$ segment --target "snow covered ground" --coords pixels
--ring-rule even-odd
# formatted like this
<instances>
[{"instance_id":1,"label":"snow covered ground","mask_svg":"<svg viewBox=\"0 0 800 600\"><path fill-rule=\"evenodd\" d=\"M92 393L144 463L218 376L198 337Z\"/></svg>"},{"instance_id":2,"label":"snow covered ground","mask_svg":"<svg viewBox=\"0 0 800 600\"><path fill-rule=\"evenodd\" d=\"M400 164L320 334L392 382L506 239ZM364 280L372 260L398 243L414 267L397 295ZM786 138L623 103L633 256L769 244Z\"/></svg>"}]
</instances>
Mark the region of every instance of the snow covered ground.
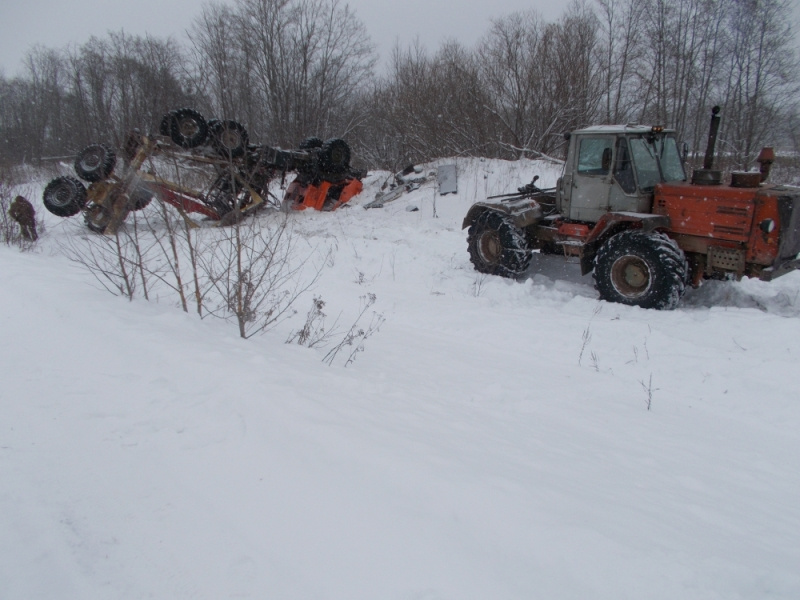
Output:
<instances>
[{"instance_id":1,"label":"snow covered ground","mask_svg":"<svg viewBox=\"0 0 800 600\"><path fill-rule=\"evenodd\" d=\"M364 210L386 174L371 175L363 194L335 213L293 213L292 225L309 247L333 252L315 289L297 303L298 314L263 335L243 341L232 324L179 311L173 299L128 301L99 290L91 276L60 255L64 241L87 235L78 217L64 220L46 214L47 231L33 252L0 246L0 598L4 600L208 599L241 598L294 600L787 599L800 598L800 409L797 378L800 353L800 273L771 282L717 282L689 292L676 311L658 312L599 302L591 280L561 258L537 256L525 282L478 275L470 266L461 220L473 200L513 190L539 172L552 185L558 173L537 163L459 160L459 194L437 197L432 183L380 209ZM329 350L285 343L302 324L313 295L323 298L329 326L349 327L368 293L384 323L346 367L346 351L329 365L322 360Z\"/></svg>"}]
</instances>

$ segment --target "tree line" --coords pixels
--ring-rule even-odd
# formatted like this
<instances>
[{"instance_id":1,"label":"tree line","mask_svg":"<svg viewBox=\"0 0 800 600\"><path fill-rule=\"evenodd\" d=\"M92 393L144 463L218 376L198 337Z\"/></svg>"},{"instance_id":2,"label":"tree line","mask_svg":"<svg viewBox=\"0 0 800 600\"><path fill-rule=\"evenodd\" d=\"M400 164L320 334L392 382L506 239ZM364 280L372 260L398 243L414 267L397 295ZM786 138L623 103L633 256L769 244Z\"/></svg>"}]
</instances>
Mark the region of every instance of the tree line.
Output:
<instances>
[{"instance_id":1,"label":"tree line","mask_svg":"<svg viewBox=\"0 0 800 600\"><path fill-rule=\"evenodd\" d=\"M432 52L418 43L394 48L386 68L378 69L376 52L365 26L341 0L237 0L231 5L208 3L187 29L188 43L118 32L64 48L33 47L25 58L22 76L0 79L0 151L5 164L34 163L50 158L73 155L86 145L98 141L121 146L128 131L156 132L164 112L189 105L209 117L237 120L246 126L253 140L290 149L309 136L346 138L364 168L394 168L439 157L469 155L504 158L564 156L564 132L591 124L639 122L673 127L692 150L703 151L711 107L720 104L724 114L717 147L736 168L749 168L762 145L795 150L800 139L797 96L800 80L792 21L792 0L574 0L557 21L547 22L534 10L497 17L472 48L451 39Z\"/></svg>"}]
</instances>

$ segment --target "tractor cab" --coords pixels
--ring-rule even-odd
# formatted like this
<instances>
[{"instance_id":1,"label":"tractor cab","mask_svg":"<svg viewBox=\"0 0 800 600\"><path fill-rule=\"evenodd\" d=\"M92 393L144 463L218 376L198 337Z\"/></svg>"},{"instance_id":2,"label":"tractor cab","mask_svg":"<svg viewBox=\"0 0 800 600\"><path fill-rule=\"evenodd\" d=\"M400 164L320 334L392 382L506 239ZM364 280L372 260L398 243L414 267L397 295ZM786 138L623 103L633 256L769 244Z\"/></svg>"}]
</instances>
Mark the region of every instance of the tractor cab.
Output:
<instances>
[{"instance_id":1,"label":"tractor cab","mask_svg":"<svg viewBox=\"0 0 800 600\"><path fill-rule=\"evenodd\" d=\"M686 177L674 132L663 128L634 125L592 126L569 134L569 149L563 175L558 182L556 203L559 212L570 220L595 223L609 212L651 213L654 186L659 183L685 181Z\"/></svg>"}]
</instances>

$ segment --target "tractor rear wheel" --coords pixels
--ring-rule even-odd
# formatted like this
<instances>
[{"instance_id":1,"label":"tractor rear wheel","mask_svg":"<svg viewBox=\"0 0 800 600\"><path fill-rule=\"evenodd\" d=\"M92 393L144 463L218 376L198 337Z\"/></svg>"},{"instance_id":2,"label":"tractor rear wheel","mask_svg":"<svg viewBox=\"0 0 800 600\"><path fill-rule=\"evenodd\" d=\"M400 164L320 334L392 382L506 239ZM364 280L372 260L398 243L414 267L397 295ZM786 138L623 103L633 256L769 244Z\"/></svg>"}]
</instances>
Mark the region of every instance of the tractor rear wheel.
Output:
<instances>
[{"instance_id":1,"label":"tractor rear wheel","mask_svg":"<svg viewBox=\"0 0 800 600\"><path fill-rule=\"evenodd\" d=\"M468 230L468 251L470 255L470 260L478 272L512 278L516 278L526 271L530 264L531 256L524 233L514 225L511 219L500 213L493 211L487 211L478 217Z\"/></svg>"},{"instance_id":2,"label":"tractor rear wheel","mask_svg":"<svg viewBox=\"0 0 800 600\"><path fill-rule=\"evenodd\" d=\"M69 217L78 213L86 205L87 199L87 191L82 182L72 177L66 176L61 176L50 181L44 190L43 195L43 203L45 207L51 213L61 217Z\"/></svg>"},{"instance_id":3,"label":"tractor rear wheel","mask_svg":"<svg viewBox=\"0 0 800 600\"><path fill-rule=\"evenodd\" d=\"M674 240L659 232L648 233L637 230L630 230L614 235L600 247L595 257L594 278L601 298L608 301L645 308L668 310L675 308L685 292L688 268L685 255Z\"/></svg>"},{"instance_id":4,"label":"tractor rear wheel","mask_svg":"<svg viewBox=\"0 0 800 600\"><path fill-rule=\"evenodd\" d=\"M78 176L85 181L94 182L104 180L112 173L116 163L116 156L113 150L104 144L91 144L82 150L78 155L74 163L74 168Z\"/></svg>"}]
</instances>

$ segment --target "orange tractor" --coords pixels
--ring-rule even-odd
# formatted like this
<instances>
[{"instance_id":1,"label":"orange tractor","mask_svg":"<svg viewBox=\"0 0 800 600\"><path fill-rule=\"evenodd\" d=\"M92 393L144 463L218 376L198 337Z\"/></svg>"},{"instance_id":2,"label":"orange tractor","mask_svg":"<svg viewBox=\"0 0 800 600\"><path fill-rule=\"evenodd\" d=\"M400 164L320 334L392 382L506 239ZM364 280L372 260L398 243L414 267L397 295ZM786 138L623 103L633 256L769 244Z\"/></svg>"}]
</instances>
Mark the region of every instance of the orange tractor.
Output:
<instances>
[{"instance_id":1,"label":"orange tractor","mask_svg":"<svg viewBox=\"0 0 800 600\"><path fill-rule=\"evenodd\" d=\"M733 172L730 184L722 184L721 172L712 169L720 108L714 107L704 164L688 181L683 164L687 153L679 151L674 131L635 125L590 127L567 134L569 147L563 173L554 189L539 189L534 182L520 188L517 193L489 198L470 207L462 226L468 229L468 252L477 271L517 278L528 269L533 249L578 258L583 275L592 272L601 299L645 308L672 309L678 304L688 285L698 286L704 279L754 277L768 281L800 267L800 189L765 183L775 156L772 148L764 148L758 158L760 172Z\"/></svg>"},{"instance_id":2,"label":"orange tractor","mask_svg":"<svg viewBox=\"0 0 800 600\"><path fill-rule=\"evenodd\" d=\"M297 150L288 151L266 146L249 144L247 131L240 123L230 120L206 120L193 109L179 109L164 115L158 134L145 136L135 131L130 133L123 149L124 166L120 174L114 173L117 162L116 152L104 144L92 144L77 155L74 165L78 177L89 183L88 189L80 180L69 176L56 177L45 187L42 201L49 212L65 218L83 212L86 225L95 232L113 234L131 211L141 210L154 198L173 206L188 220L188 213L200 214L216 224L232 224L245 215L270 205L287 210L333 210L346 203L362 189L362 174L350 168L350 148L343 139L333 139L323 142L317 138L310 138L301 143ZM158 161L204 173L210 184L202 191L178 184L156 174ZM278 177L285 178L287 173L296 173L281 201L270 194L270 184Z\"/></svg>"}]
</instances>

